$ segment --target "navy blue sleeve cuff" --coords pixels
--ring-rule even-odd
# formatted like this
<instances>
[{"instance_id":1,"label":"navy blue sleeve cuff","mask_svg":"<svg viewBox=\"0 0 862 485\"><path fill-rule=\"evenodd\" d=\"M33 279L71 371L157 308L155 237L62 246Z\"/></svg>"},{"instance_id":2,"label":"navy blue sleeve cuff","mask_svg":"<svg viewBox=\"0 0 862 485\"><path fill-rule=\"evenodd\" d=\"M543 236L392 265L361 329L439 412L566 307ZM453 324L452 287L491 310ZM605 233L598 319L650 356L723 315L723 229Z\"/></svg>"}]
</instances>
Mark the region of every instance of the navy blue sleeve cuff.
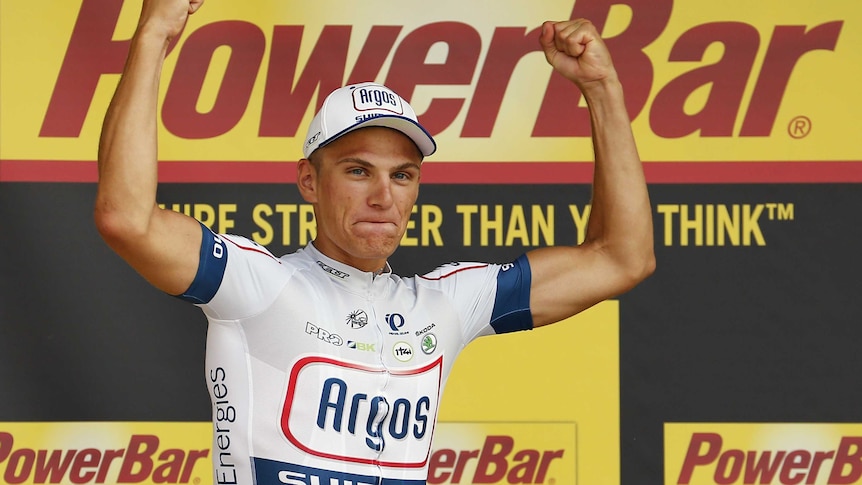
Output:
<instances>
[{"instance_id":1,"label":"navy blue sleeve cuff","mask_svg":"<svg viewBox=\"0 0 862 485\"><path fill-rule=\"evenodd\" d=\"M224 242L207 227L201 223L202 237L198 268L193 282L185 292L177 297L195 304L206 304L214 297L220 286L225 272L228 255Z\"/></svg>"},{"instance_id":2,"label":"navy blue sleeve cuff","mask_svg":"<svg viewBox=\"0 0 862 485\"><path fill-rule=\"evenodd\" d=\"M531 271L526 255L522 255L512 263L503 267L497 275L497 292L491 319L491 325L497 334L533 329L533 322L530 305Z\"/></svg>"}]
</instances>

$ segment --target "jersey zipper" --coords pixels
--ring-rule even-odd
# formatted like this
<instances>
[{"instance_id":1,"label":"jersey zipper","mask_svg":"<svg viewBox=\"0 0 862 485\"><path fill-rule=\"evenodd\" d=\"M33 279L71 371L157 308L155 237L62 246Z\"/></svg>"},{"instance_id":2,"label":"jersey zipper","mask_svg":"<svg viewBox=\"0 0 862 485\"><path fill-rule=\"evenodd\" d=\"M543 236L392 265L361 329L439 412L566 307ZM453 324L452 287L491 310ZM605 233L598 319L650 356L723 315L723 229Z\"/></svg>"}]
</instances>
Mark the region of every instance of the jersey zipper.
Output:
<instances>
[{"instance_id":1,"label":"jersey zipper","mask_svg":"<svg viewBox=\"0 0 862 485\"><path fill-rule=\"evenodd\" d=\"M378 314L376 302L374 295L374 279L366 298L369 303L372 316L377 335L378 353L381 368L383 371L381 385L377 395L382 399L374 424L382 445L377 452L378 459L374 461L378 469L378 477L382 477L383 470L380 464L380 458L386 446L385 437L385 422L390 410L389 407L389 400L386 392L390 379L390 372L386 364L384 344L386 340L383 325L386 319L381 320Z\"/></svg>"}]
</instances>

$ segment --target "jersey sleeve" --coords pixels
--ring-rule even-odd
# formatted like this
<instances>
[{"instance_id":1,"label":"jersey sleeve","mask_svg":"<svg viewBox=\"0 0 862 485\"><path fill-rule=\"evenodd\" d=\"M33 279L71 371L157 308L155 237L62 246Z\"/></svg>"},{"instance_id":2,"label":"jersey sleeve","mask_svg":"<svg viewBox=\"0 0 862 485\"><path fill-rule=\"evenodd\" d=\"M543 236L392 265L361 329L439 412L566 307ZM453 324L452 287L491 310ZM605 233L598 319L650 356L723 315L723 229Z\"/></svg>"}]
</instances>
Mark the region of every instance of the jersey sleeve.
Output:
<instances>
[{"instance_id":1,"label":"jersey sleeve","mask_svg":"<svg viewBox=\"0 0 862 485\"><path fill-rule=\"evenodd\" d=\"M501 266L496 279L496 290L490 323L496 333L506 333L523 330L531 330L533 326L530 304L531 270L526 255L522 255L512 263Z\"/></svg>"},{"instance_id":2,"label":"jersey sleeve","mask_svg":"<svg viewBox=\"0 0 862 485\"><path fill-rule=\"evenodd\" d=\"M223 279L228 257L222 240L204 225L200 223L202 231L202 241L199 256L199 262L195 279L185 292L176 297L195 304L205 304L209 302L218 290Z\"/></svg>"},{"instance_id":3,"label":"jersey sleeve","mask_svg":"<svg viewBox=\"0 0 862 485\"><path fill-rule=\"evenodd\" d=\"M531 273L527 255L523 255L511 263L501 264L467 263L463 262L447 264L421 277L425 281L439 284L439 289L447 294L462 322L464 337L467 342L481 335L506 333L533 329L533 321L529 304L530 300Z\"/></svg>"},{"instance_id":4,"label":"jersey sleeve","mask_svg":"<svg viewBox=\"0 0 862 485\"><path fill-rule=\"evenodd\" d=\"M265 248L246 238L234 235L216 234L207 227L201 224L203 234L198 269L194 280L187 290L178 297L201 307L207 315L214 318L227 320L237 319L257 313L274 299L286 281L286 273L280 261Z\"/></svg>"}]
</instances>

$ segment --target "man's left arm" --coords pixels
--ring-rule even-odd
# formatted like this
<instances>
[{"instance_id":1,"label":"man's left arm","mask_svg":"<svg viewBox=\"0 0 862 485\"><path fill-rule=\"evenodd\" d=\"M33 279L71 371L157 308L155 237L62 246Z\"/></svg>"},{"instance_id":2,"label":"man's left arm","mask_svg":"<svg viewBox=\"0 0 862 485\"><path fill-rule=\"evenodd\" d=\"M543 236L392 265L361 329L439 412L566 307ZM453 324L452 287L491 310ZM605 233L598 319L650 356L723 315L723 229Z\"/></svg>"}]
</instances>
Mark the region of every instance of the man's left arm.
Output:
<instances>
[{"instance_id":1,"label":"man's left arm","mask_svg":"<svg viewBox=\"0 0 862 485\"><path fill-rule=\"evenodd\" d=\"M651 274L655 268L651 207L644 175L624 101L622 88L606 47L593 25L586 19L559 22L546 22L543 26L540 40L547 59L554 69L577 85L585 97L590 112L595 162L590 215L584 242L580 245L542 248L527 253L532 275L530 303L534 327L556 322L578 313L602 301L628 291Z\"/></svg>"}]
</instances>

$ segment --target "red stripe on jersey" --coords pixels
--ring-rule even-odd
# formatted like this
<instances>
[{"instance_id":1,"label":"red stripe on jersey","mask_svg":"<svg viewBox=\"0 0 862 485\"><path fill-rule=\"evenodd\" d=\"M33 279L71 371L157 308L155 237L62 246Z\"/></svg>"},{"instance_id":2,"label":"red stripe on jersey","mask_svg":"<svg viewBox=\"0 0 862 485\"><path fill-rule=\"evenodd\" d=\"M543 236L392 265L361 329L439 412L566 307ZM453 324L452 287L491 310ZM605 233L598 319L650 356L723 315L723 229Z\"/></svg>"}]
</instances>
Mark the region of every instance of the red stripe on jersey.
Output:
<instances>
[{"instance_id":1,"label":"red stripe on jersey","mask_svg":"<svg viewBox=\"0 0 862 485\"><path fill-rule=\"evenodd\" d=\"M462 271L473 269L483 268L489 266L488 264L482 264L458 269L441 276L437 277L429 277L421 275L419 277L426 280L433 281L440 280L455 274Z\"/></svg>"},{"instance_id":2,"label":"red stripe on jersey","mask_svg":"<svg viewBox=\"0 0 862 485\"><path fill-rule=\"evenodd\" d=\"M240 249L259 253L263 254L271 258L280 264L282 264L281 261L269 252L265 250L254 247L248 247L240 245L231 239L226 237L221 237L220 239L229 241L235 246Z\"/></svg>"}]
</instances>

